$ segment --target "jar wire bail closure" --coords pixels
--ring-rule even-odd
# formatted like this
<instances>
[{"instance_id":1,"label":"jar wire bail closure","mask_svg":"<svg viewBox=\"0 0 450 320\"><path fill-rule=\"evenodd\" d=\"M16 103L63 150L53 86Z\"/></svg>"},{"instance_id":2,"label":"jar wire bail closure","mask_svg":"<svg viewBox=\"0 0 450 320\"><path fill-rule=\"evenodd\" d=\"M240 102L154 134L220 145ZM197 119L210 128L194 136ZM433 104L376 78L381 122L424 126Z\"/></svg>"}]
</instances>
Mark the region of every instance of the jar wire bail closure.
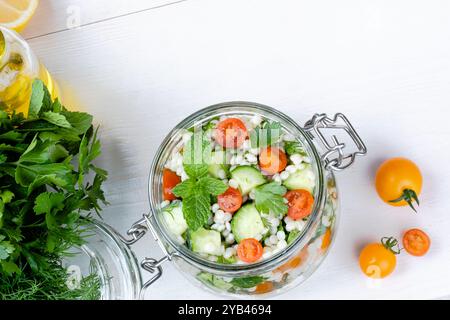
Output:
<instances>
[{"instance_id":1,"label":"jar wire bail closure","mask_svg":"<svg viewBox=\"0 0 450 320\"><path fill-rule=\"evenodd\" d=\"M127 230L127 234L132 238L128 239L121 235L120 233L116 232L119 238L125 245L130 246L138 241L146 234L149 229L152 234L154 239L159 245L164 254L163 257L158 260L154 258L150 258L146 257L141 261L141 267L153 275L150 279L143 284L141 290L140 288L139 297L140 299L144 299L146 291L150 286L152 284L161 277L163 271L161 266L164 262L172 260L173 255L168 252L165 247L160 241L149 219L151 215L150 213L148 214L143 214L142 218L134 223L133 224L130 229Z\"/></svg>"},{"instance_id":2,"label":"jar wire bail closure","mask_svg":"<svg viewBox=\"0 0 450 320\"><path fill-rule=\"evenodd\" d=\"M311 139L317 137L326 151L321 157L326 169L337 171L341 171L352 165L356 158L356 156L361 156L366 155L367 149L361 138L347 118L341 113L336 113L333 119L324 114L315 114L313 118L306 122L304 126L305 131L309 134ZM331 143L326 137L324 129L335 129L344 130L354 143L356 145L357 151L345 154L344 151L346 144L339 141L336 135L332 134L331 137Z\"/></svg>"}]
</instances>

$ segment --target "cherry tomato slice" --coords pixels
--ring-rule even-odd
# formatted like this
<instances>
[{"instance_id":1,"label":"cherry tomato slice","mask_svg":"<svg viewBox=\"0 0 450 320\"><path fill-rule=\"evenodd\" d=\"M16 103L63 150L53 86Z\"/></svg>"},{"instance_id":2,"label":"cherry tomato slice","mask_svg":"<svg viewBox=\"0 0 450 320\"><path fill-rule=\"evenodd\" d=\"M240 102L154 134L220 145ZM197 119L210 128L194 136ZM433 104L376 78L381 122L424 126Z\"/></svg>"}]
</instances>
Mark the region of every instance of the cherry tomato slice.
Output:
<instances>
[{"instance_id":1,"label":"cherry tomato slice","mask_svg":"<svg viewBox=\"0 0 450 320\"><path fill-rule=\"evenodd\" d=\"M239 190L229 187L226 191L226 192L218 196L218 204L220 208L221 209L226 212L233 213L237 211L241 206L243 202L243 198L242 195Z\"/></svg>"},{"instance_id":2,"label":"cherry tomato slice","mask_svg":"<svg viewBox=\"0 0 450 320\"><path fill-rule=\"evenodd\" d=\"M168 169L164 169L163 172L163 194L164 200L172 201L177 199L177 197L172 193L172 189L181 182L181 178L174 172Z\"/></svg>"},{"instance_id":3,"label":"cherry tomato slice","mask_svg":"<svg viewBox=\"0 0 450 320\"><path fill-rule=\"evenodd\" d=\"M285 197L288 201L288 216L294 220L299 220L304 218L311 214L314 202L314 198L309 191L301 189L297 190L292 190L286 193Z\"/></svg>"},{"instance_id":4,"label":"cherry tomato slice","mask_svg":"<svg viewBox=\"0 0 450 320\"><path fill-rule=\"evenodd\" d=\"M246 127L242 120L235 118L229 118L220 122L217 126L215 133L215 138L216 142L226 148L238 148L243 144L246 139L248 135Z\"/></svg>"},{"instance_id":5,"label":"cherry tomato slice","mask_svg":"<svg viewBox=\"0 0 450 320\"><path fill-rule=\"evenodd\" d=\"M287 164L287 156L283 151L278 148L274 147L267 147L260 152L259 158L259 162L260 168L264 171L269 174L274 174L278 173L282 171L286 168Z\"/></svg>"},{"instance_id":6,"label":"cherry tomato slice","mask_svg":"<svg viewBox=\"0 0 450 320\"><path fill-rule=\"evenodd\" d=\"M423 231L419 229L410 229L404 234L403 239L403 246L408 253L415 256L421 256L425 255L428 251L431 243L429 236Z\"/></svg>"},{"instance_id":7,"label":"cherry tomato slice","mask_svg":"<svg viewBox=\"0 0 450 320\"><path fill-rule=\"evenodd\" d=\"M237 254L240 259L241 260L248 263L252 263L255 262L261 258L263 254L263 248L260 242L257 240L253 238L246 238L248 239L243 239L239 244L237 250Z\"/></svg>"}]
</instances>

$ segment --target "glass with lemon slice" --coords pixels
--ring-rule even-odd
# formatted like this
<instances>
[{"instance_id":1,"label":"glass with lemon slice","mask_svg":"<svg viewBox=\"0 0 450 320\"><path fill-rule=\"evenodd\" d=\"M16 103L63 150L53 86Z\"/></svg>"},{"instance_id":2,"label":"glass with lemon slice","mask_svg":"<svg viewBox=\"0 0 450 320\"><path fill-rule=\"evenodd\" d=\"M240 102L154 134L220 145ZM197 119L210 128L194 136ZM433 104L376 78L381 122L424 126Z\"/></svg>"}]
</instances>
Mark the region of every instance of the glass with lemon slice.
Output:
<instances>
[{"instance_id":1,"label":"glass with lemon slice","mask_svg":"<svg viewBox=\"0 0 450 320\"><path fill-rule=\"evenodd\" d=\"M29 45L14 31L0 25L0 109L10 112L14 110L17 112L22 112L26 114L31 96L31 87L33 79L39 78L44 82L53 98L59 96L58 88L47 70L39 61L32 51Z\"/></svg>"}]
</instances>

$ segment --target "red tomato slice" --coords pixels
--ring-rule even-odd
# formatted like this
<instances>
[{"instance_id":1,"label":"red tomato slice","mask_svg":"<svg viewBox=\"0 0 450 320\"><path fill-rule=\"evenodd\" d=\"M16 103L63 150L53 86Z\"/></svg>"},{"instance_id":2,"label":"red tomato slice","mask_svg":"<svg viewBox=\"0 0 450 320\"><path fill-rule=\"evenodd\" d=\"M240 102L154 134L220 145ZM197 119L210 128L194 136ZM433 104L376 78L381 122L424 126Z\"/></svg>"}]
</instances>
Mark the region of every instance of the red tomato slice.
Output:
<instances>
[{"instance_id":1,"label":"red tomato slice","mask_svg":"<svg viewBox=\"0 0 450 320\"><path fill-rule=\"evenodd\" d=\"M257 240L253 238L246 238L248 239L243 239L239 244L237 250L238 257L243 261L248 263L252 263L255 262L261 258L263 254L263 248L260 242Z\"/></svg>"},{"instance_id":2,"label":"red tomato slice","mask_svg":"<svg viewBox=\"0 0 450 320\"><path fill-rule=\"evenodd\" d=\"M288 201L288 205L289 207L288 212L288 216L294 220L299 220L304 218L311 214L314 202L314 198L309 191L301 189L297 190L293 190L288 192L285 197Z\"/></svg>"},{"instance_id":3,"label":"red tomato slice","mask_svg":"<svg viewBox=\"0 0 450 320\"><path fill-rule=\"evenodd\" d=\"M215 138L216 142L226 148L238 148L243 144L246 139L248 135L246 127L244 123L240 119L236 118L229 118L220 122L217 126L215 133Z\"/></svg>"},{"instance_id":4,"label":"red tomato slice","mask_svg":"<svg viewBox=\"0 0 450 320\"><path fill-rule=\"evenodd\" d=\"M237 211L241 206L243 201L243 199L242 195L239 190L229 187L226 192L218 196L218 204L221 209L226 212L233 213Z\"/></svg>"},{"instance_id":5,"label":"red tomato slice","mask_svg":"<svg viewBox=\"0 0 450 320\"><path fill-rule=\"evenodd\" d=\"M164 200L168 200L170 201L175 200L178 198L172 193L172 189L181 182L181 178L174 172L168 169L164 169L163 172L163 194Z\"/></svg>"},{"instance_id":6,"label":"red tomato slice","mask_svg":"<svg viewBox=\"0 0 450 320\"><path fill-rule=\"evenodd\" d=\"M283 151L278 148L274 147L268 147L260 152L259 159L259 163L261 170L269 174L274 174L278 173L282 171L286 168L287 164L287 156Z\"/></svg>"}]
</instances>

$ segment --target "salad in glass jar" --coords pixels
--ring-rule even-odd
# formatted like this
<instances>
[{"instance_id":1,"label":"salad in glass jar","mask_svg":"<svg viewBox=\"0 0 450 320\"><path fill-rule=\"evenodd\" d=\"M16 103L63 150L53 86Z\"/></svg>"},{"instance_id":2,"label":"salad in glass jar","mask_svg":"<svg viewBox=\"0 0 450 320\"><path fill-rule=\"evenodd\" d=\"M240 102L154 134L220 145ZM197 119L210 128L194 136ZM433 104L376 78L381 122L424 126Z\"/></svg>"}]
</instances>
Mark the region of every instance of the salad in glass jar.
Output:
<instances>
[{"instance_id":1,"label":"salad in glass jar","mask_svg":"<svg viewBox=\"0 0 450 320\"><path fill-rule=\"evenodd\" d=\"M264 260L283 250L299 236L306 226L314 205L314 191L316 178L311 166L311 161L300 142L293 136L284 130L279 122L268 120L259 115L250 116L241 115L216 117L202 126L189 128L183 135L182 144L174 150L165 165L162 178L163 188L162 217L166 228L175 240L200 256L213 262L227 264L250 264Z\"/></svg>"}]
</instances>

